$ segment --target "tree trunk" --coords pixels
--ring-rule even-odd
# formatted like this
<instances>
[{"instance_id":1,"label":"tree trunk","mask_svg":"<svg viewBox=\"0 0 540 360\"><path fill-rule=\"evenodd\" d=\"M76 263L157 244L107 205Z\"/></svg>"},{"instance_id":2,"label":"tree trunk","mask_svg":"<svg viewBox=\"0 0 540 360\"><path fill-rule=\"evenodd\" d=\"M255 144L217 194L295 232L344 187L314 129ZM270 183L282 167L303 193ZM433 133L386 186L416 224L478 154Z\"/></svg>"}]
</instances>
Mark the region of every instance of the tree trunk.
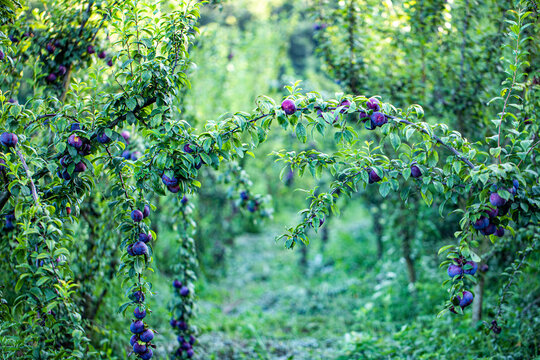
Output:
<instances>
[{"instance_id":1,"label":"tree trunk","mask_svg":"<svg viewBox=\"0 0 540 360\"><path fill-rule=\"evenodd\" d=\"M405 259L406 263L408 276L409 280L409 283L414 284L416 281L416 275L414 266L414 262L411 256L410 238L408 232L406 232L405 236L403 239L402 243L403 255Z\"/></svg>"},{"instance_id":2,"label":"tree trunk","mask_svg":"<svg viewBox=\"0 0 540 360\"><path fill-rule=\"evenodd\" d=\"M481 321L482 317L482 313L483 297L485 281L485 277L484 273L479 275L477 284L475 286L475 296L473 304L472 318L473 322Z\"/></svg>"}]
</instances>

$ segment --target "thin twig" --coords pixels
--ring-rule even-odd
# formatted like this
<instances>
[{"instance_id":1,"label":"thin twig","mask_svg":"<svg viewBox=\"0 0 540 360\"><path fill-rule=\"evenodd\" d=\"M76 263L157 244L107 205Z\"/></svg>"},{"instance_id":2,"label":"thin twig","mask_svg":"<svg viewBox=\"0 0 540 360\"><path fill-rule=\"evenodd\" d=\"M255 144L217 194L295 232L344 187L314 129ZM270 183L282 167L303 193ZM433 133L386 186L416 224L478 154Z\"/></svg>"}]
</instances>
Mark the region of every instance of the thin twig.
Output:
<instances>
[{"instance_id":1,"label":"thin twig","mask_svg":"<svg viewBox=\"0 0 540 360\"><path fill-rule=\"evenodd\" d=\"M35 185L24 157L20 150L16 150L16 152L20 159L22 164L30 183L30 187L33 199L37 206L39 203L39 199L37 194Z\"/></svg>"}]
</instances>

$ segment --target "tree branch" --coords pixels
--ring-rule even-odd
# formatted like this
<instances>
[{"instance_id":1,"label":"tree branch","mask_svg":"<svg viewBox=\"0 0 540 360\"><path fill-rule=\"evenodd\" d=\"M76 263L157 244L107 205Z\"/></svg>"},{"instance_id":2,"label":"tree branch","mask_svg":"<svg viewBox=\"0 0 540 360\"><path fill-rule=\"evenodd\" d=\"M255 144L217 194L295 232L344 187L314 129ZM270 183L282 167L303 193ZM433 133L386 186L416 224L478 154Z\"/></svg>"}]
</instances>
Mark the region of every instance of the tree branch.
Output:
<instances>
[{"instance_id":1,"label":"tree branch","mask_svg":"<svg viewBox=\"0 0 540 360\"><path fill-rule=\"evenodd\" d=\"M30 183L30 187L33 199L37 206L39 203L39 199L37 193L36 188L31 175L28 167L23 155L20 151L21 150L16 150L16 152L20 159L22 164Z\"/></svg>"}]
</instances>

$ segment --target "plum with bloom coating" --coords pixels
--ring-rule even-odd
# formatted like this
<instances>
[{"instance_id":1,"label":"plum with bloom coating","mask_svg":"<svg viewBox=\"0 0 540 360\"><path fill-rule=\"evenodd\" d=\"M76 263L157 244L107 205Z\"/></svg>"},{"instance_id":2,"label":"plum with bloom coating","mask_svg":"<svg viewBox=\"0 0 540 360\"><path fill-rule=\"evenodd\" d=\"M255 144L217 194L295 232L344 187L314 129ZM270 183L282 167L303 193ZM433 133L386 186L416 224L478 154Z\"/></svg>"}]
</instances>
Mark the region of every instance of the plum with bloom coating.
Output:
<instances>
[{"instance_id":1,"label":"plum with bloom coating","mask_svg":"<svg viewBox=\"0 0 540 360\"><path fill-rule=\"evenodd\" d=\"M485 235L490 235L494 234L497 229L495 225L491 223L485 228L485 229L479 231L483 232L481 233Z\"/></svg>"},{"instance_id":2,"label":"plum with bloom coating","mask_svg":"<svg viewBox=\"0 0 540 360\"><path fill-rule=\"evenodd\" d=\"M297 109L295 104L293 100L289 99L286 99L282 102L281 107L283 111L284 111L286 115L291 115L295 113Z\"/></svg>"},{"instance_id":3,"label":"plum with bloom coating","mask_svg":"<svg viewBox=\"0 0 540 360\"><path fill-rule=\"evenodd\" d=\"M142 354L146 352L147 350L147 346L143 344L142 345L137 342L134 344L133 345L133 351L138 354Z\"/></svg>"},{"instance_id":4,"label":"plum with bloom coating","mask_svg":"<svg viewBox=\"0 0 540 360\"><path fill-rule=\"evenodd\" d=\"M418 178L422 176L422 171L420 169L417 165L413 163L411 166L411 176L414 178Z\"/></svg>"},{"instance_id":5,"label":"plum with bloom coating","mask_svg":"<svg viewBox=\"0 0 540 360\"><path fill-rule=\"evenodd\" d=\"M487 217L483 216L482 216L473 224L473 228L477 230L482 230L488 227L489 225L489 220Z\"/></svg>"},{"instance_id":6,"label":"plum with bloom coating","mask_svg":"<svg viewBox=\"0 0 540 360\"><path fill-rule=\"evenodd\" d=\"M464 273L470 275L474 275L476 272L478 268L478 264L476 262L472 261L468 261L464 264L466 265L470 265L472 267L468 269L464 269Z\"/></svg>"},{"instance_id":7,"label":"plum with bloom coating","mask_svg":"<svg viewBox=\"0 0 540 360\"><path fill-rule=\"evenodd\" d=\"M143 321L139 320L135 320L137 321L132 322L130 326L130 331L135 334L139 334L143 332L144 330L144 325Z\"/></svg>"},{"instance_id":8,"label":"plum with bloom coating","mask_svg":"<svg viewBox=\"0 0 540 360\"><path fill-rule=\"evenodd\" d=\"M97 141L102 144L106 144L110 142L112 140L105 134L104 130L103 132L100 132L97 136Z\"/></svg>"},{"instance_id":9,"label":"plum with bloom coating","mask_svg":"<svg viewBox=\"0 0 540 360\"><path fill-rule=\"evenodd\" d=\"M189 288L186 286L182 286L182 288L180 290L180 295L186 297L184 296L188 296L190 291L189 292Z\"/></svg>"},{"instance_id":10,"label":"plum with bloom coating","mask_svg":"<svg viewBox=\"0 0 540 360\"><path fill-rule=\"evenodd\" d=\"M490 194L490 203L494 206L500 207L505 205L507 201L503 198L496 192L494 192Z\"/></svg>"},{"instance_id":11,"label":"plum with bloom coating","mask_svg":"<svg viewBox=\"0 0 540 360\"><path fill-rule=\"evenodd\" d=\"M376 171L372 169L369 173L369 182L370 184L381 181L382 180L380 176L376 173Z\"/></svg>"},{"instance_id":12,"label":"plum with bloom coating","mask_svg":"<svg viewBox=\"0 0 540 360\"><path fill-rule=\"evenodd\" d=\"M367 108L375 111L379 111L380 109L380 101L376 98L370 98L366 103Z\"/></svg>"},{"instance_id":13,"label":"plum with bloom coating","mask_svg":"<svg viewBox=\"0 0 540 360\"><path fill-rule=\"evenodd\" d=\"M472 303L474 298L472 293L468 291L463 291L463 297L457 297L460 299L459 304L460 307L464 308L468 306Z\"/></svg>"},{"instance_id":14,"label":"plum with bloom coating","mask_svg":"<svg viewBox=\"0 0 540 360\"><path fill-rule=\"evenodd\" d=\"M452 278L456 276L464 274L463 273L463 271L462 267L454 264L451 264L448 268L447 272L449 276L450 277Z\"/></svg>"},{"instance_id":15,"label":"plum with bloom coating","mask_svg":"<svg viewBox=\"0 0 540 360\"><path fill-rule=\"evenodd\" d=\"M80 137L76 134L71 134L68 138L67 143L77 149L80 149L83 145L83 141L81 137Z\"/></svg>"},{"instance_id":16,"label":"plum with bloom coating","mask_svg":"<svg viewBox=\"0 0 540 360\"><path fill-rule=\"evenodd\" d=\"M139 339L137 334L134 334L130 339L130 345L133 346Z\"/></svg>"},{"instance_id":17,"label":"plum with bloom coating","mask_svg":"<svg viewBox=\"0 0 540 360\"><path fill-rule=\"evenodd\" d=\"M144 217L142 212L140 210L136 209L131 212L131 219L132 217L133 221L138 222L142 221Z\"/></svg>"},{"instance_id":18,"label":"plum with bloom coating","mask_svg":"<svg viewBox=\"0 0 540 360\"><path fill-rule=\"evenodd\" d=\"M143 209L143 217L145 218L149 216L150 214L151 209L149 205L145 205Z\"/></svg>"},{"instance_id":19,"label":"plum with bloom coating","mask_svg":"<svg viewBox=\"0 0 540 360\"><path fill-rule=\"evenodd\" d=\"M151 348L148 348L146 352L142 354L140 354L140 358L143 360L150 360L152 358L153 354L153 352Z\"/></svg>"},{"instance_id":20,"label":"plum with bloom coating","mask_svg":"<svg viewBox=\"0 0 540 360\"><path fill-rule=\"evenodd\" d=\"M495 232L495 235L498 237L503 237L505 233L505 231L503 227L501 226L499 226Z\"/></svg>"},{"instance_id":21,"label":"plum with bloom coating","mask_svg":"<svg viewBox=\"0 0 540 360\"><path fill-rule=\"evenodd\" d=\"M51 73L46 77L46 81L50 83L56 81L57 77L56 74L52 73Z\"/></svg>"},{"instance_id":22,"label":"plum with bloom coating","mask_svg":"<svg viewBox=\"0 0 540 360\"><path fill-rule=\"evenodd\" d=\"M154 337L154 334L152 330L148 329L147 329L139 335L141 341L146 343L151 341Z\"/></svg>"},{"instance_id":23,"label":"plum with bloom coating","mask_svg":"<svg viewBox=\"0 0 540 360\"><path fill-rule=\"evenodd\" d=\"M387 123L387 121L386 117L383 113L376 111L371 116L371 120L373 124L375 127L379 127Z\"/></svg>"},{"instance_id":24,"label":"plum with bloom coating","mask_svg":"<svg viewBox=\"0 0 540 360\"><path fill-rule=\"evenodd\" d=\"M173 287L178 289L182 288L182 282L177 279L176 278L173 282Z\"/></svg>"},{"instance_id":25,"label":"plum with bloom coating","mask_svg":"<svg viewBox=\"0 0 540 360\"><path fill-rule=\"evenodd\" d=\"M147 245L143 242L141 241L137 241L133 246L132 251L136 256L149 254L148 253L148 249Z\"/></svg>"},{"instance_id":26,"label":"plum with bloom coating","mask_svg":"<svg viewBox=\"0 0 540 360\"><path fill-rule=\"evenodd\" d=\"M87 53L90 54L94 54L95 52L95 50L93 46L92 45L88 45L90 46L87 46Z\"/></svg>"},{"instance_id":27,"label":"plum with bloom coating","mask_svg":"<svg viewBox=\"0 0 540 360\"><path fill-rule=\"evenodd\" d=\"M175 176L169 177L165 174L163 174L162 177L162 182L167 186L176 186L180 183L179 182L178 178L174 177Z\"/></svg>"},{"instance_id":28,"label":"plum with bloom coating","mask_svg":"<svg viewBox=\"0 0 540 360\"><path fill-rule=\"evenodd\" d=\"M9 147L14 147L16 146L18 142L18 138L16 134L7 132L5 132L0 135L0 141L4 146Z\"/></svg>"},{"instance_id":29,"label":"plum with bloom coating","mask_svg":"<svg viewBox=\"0 0 540 360\"><path fill-rule=\"evenodd\" d=\"M141 310L139 307L136 307L134 310L134 317L138 319L143 319L146 315L146 310L144 309Z\"/></svg>"}]
</instances>

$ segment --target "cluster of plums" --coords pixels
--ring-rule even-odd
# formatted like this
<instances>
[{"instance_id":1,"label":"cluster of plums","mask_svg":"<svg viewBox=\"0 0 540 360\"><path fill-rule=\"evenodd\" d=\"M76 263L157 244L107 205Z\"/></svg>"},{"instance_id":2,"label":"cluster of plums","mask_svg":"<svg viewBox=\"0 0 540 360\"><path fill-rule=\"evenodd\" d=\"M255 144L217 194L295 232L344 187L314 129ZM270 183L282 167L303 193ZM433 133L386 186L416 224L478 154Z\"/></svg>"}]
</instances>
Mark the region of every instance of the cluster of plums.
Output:
<instances>
[{"instance_id":1,"label":"cluster of plums","mask_svg":"<svg viewBox=\"0 0 540 360\"><path fill-rule=\"evenodd\" d=\"M170 324L173 329L177 329L180 331L180 335L178 335L177 339L179 343L179 347L176 352L176 356L182 358L192 358L194 355L193 345L195 344L196 340L194 336L185 334L189 329L186 319L182 317L178 319L171 319ZM173 287L177 293L179 295L183 298L187 297L191 294L189 288L176 278L173 282Z\"/></svg>"},{"instance_id":2,"label":"cluster of plums","mask_svg":"<svg viewBox=\"0 0 540 360\"><path fill-rule=\"evenodd\" d=\"M153 330L149 329L143 320L146 315L146 309L137 306L133 313L135 318L132 322L130 326L130 330L133 334L130 340L130 344L133 348L133 352L137 354L141 359L146 360L151 359L153 356L152 346L151 342L154 338L154 334ZM142 301L144 298L142 295Z\"/></svg>"},{"instance_id":3,"label":"cluster of plums","mask_svg":"<svg viewBox=\"0 0 540 360\"><path fill-rule=\"evenodd\" d=\"M496 185L494 186L489 198L490 203L493 207L488 210L489 211L484 212L482 216L472 224L473 228L479 231L484 235L495 235L499 237L504 236L505 232L504 227L499 226L498 216L503 216L507 214L511 206L511 201L505 199L498 194ZM513 180L513 185L508 191L514 196L519 188L519 183L517 180Z\"/></svg>"},{"instance_id":4,"label":"cluster of plums","mask_svg":"<svg viewBox=\"0 0 540 360\"><path fill-rule=\"evenodd\" d=\"M133 243L128 245L127 249L127 253L132 256L139 256L148 254L148 248L147 244L152 240L152 234L149 232L148 234L144 233L139 233L137 241ZM130 216L134 222L138 223L150 215L150 205L145 205L142 211L136 209L132 211Z\"/></svg>"},{"instance_id":5,"label":"cluster of plums","mask_svg":"<svg viewBox=\"0 0 540 360\"><path fill-rule=\"evenodd\" d=\"M97 52L96 51L93 45L88 45L87 48L87 52L90 56L91 55ZM107 53L103 50L98 53L98 57L99 59L103 59L107 58ZM108 67L112 67L113 65L113 63L112 58L109 58L107 62Z\"/></svg>"},{"instance_id":6,"label":"cluster of plums","mask_svg":"<svg viewBox=\"0 0 540 360\"><path fill-rule=\"evenodd\" d=\"M137 150L130 150L126 148L122 153L121 155L124 159L128 160L135 161L141 156L141 152ZM121 135L124 139L126 144L129 146L130 142L131 134L127 131L123 131L122 130Z\"/></svg>"},{"instance_id":7,"label":"cluster of plums","mask_svg":"<svg viewBox=\"0 0 540 360\"><path fill-rule=\"evenodd\" d=\"M447 272L449 277L453 278L457 276L461 277L466 274L469 275L474 276L478 269L478 264L473 261L466 261L461 258L454 259L454 263L449 265ZM463 291L461 296L457 295L457 303L462 309L470 305L473 301L474 297L472 293L468 291ZM450 309L451 312L455 313L453 305Z\"/></svg>"},{"instance_id":8,"label":"cluster of plums","mask_svg":"<svg viewBox=\"0 0 540 360\"><path fill-rule=\"evenodd\" d=\"M92 148L91 144L89 140L80 136L76 131L81 129L80 124L75 122L76 123L71 124L69 130L74 132L68 137L67 141L68 145L76 149L79 155L83 156L87 156L92 152ZM63 167L58 170L57 175L62 179L67 181L72 179L72 177L67 168L73 163L73 158L69 155L64 155L60 160L60 165ZM73 173L79 173L84 172L87 168L84 162L80 161L74 165Z\"/></svg>"},{"instance_id":9,"label":"cluster of plums","mask_svg":"<svg viewBox=\"0 0 540 360\"><path fill-rule=\"evenodd\" d=\"M240 192L240 202L241 206L246 208L250 213L255 213L259 208L261 204L259 200L255 199L251 199L251 198L250 194L246 191L245 190Z\"/></svg>"},{"instance_id":10,"label":"cluster of plums","mask_svg":"<svg viewBox=\"0 0 540 360\"><path fill-rule=\"evenodd\" d=\"M59 65L56 70L49 73L46 78L46 82L52 83L63 76L67 73L67 67L64 65ZM60 42L58 40L52 41L46 44L45 49L48 54L53 55L60 46ZM89 55L93 55L96 51L93 45L88 45L86 50ZM104 59L108 56L105 51L100 51L97 58ZM112 58L109 58L107 62L107 66L113 66Z\"/></svg>"}]
</instances>

